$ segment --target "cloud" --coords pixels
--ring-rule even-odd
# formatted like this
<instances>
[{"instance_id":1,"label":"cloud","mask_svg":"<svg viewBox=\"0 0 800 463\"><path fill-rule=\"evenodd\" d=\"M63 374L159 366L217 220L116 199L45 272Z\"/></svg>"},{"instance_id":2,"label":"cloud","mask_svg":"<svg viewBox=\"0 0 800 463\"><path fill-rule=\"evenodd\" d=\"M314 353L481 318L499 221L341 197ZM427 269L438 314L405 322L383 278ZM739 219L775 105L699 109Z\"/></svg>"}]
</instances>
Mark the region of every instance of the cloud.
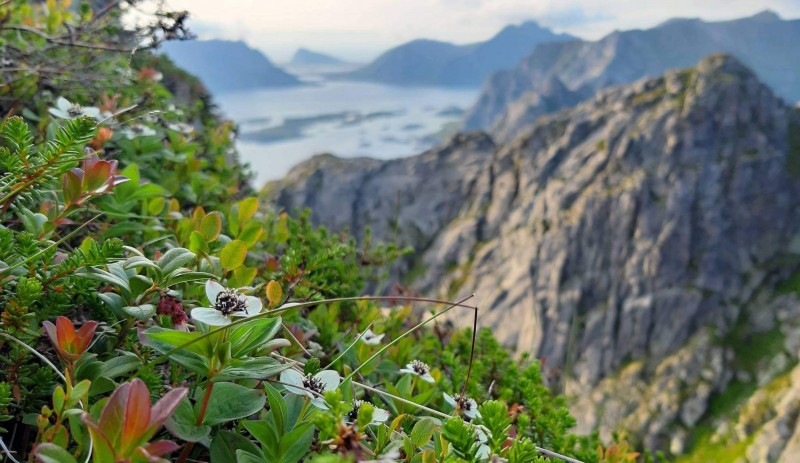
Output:
<instances>
[{"instance_id":1,"label":"cloud","mask_svg":"<svg viewBox=\"0 0 800 463\"><path fill-rule=\"evenodd\" d=\"M169 0L170 7L189 10L192 14L190 25L202 36L245 39L279 60L287 59L297 47L303 46L363 61L370 59L385 49L415 38L429 38L460 43L468 43L487 39L507 24L535 20L560 32L566 32L589 39L597 39L616 29L647 28L673 17L699 17L712 20L730 19L753 14L769 7L785 17L800 17L800 0L599 0L269 0L231 0L224 2L205 0Z\"/></svg>"}]
</instances>

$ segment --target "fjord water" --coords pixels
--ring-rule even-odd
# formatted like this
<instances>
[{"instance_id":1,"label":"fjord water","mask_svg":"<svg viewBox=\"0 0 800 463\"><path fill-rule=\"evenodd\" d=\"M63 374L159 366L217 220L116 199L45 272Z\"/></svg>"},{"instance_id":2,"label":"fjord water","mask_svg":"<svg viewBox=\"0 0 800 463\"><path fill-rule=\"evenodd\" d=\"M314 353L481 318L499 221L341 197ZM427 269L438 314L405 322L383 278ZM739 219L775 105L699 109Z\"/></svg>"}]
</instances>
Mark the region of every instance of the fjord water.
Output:
<instances>
[{"instance_id":1,"label":"fjord water","mask_svg":"<svg viewBox=\"0 0 800 463\"><path fill-rule=\"evenodd\" d=\"M364 82L340 81L322 81L301 87L254 90L222 94L215 96L225 115L238 123L243 136L238 145L241 160L250 164L256 175L253 186L260 188L266 181L282 177L296 164L320 153L330 153L343 157L365 156L386 159L416 154L434 145L441 136L441 131L458 122L461 117L453 108L467 109L475 102L479 89L473 88L398 87ZM283 126L286 119L305 118L300 137L275 137L269 142L257 141L246 135L255 131ZM321 117L340 114L344 112L353 114L349 117Z\"/></svg>"}]
</instances>

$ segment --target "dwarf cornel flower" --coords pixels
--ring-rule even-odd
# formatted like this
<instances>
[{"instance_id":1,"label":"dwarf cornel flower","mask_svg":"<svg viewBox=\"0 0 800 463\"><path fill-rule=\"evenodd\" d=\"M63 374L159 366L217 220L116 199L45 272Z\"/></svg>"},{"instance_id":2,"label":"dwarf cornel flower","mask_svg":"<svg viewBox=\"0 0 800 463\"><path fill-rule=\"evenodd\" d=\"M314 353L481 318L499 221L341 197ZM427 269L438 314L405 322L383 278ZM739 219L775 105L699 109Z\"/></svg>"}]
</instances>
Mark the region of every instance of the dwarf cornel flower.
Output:
<instances>
[{"instance_id":1,"label":"dwarf cornel flower","mask_svg":"<svg viewBox=\"0 0 800 463\"><path fill-rule=\"evenodd\" d=\"M66 362L71 362L79 359L89 346L98 324L97 322L91 321L84 323L82 327L76 331L73 322L69 319L62 316L57 317L55 326L51 321L43 321L43 326L47 335L60 358Z\"/></svg>"},{"instance_id":2,"label":"dwarf cornel flower","mask_svg":"<svg viewBox=\"0 0 800 463\"><path fill-rule=\"evenodd\" d=\"M165 461L159 457L178 449L179 445L171 441L164 440L149 442L163 424L173 413L187 393L187 388L176 388L164 395L156 404L151 406L149 391L144 382L137 378L130 382L120 385L114 392L104 407L97 422L87 413L82 413L82 422L88 426L95 453L95 461L148 461L152 462Z\"/></svg>"}]
</instances>

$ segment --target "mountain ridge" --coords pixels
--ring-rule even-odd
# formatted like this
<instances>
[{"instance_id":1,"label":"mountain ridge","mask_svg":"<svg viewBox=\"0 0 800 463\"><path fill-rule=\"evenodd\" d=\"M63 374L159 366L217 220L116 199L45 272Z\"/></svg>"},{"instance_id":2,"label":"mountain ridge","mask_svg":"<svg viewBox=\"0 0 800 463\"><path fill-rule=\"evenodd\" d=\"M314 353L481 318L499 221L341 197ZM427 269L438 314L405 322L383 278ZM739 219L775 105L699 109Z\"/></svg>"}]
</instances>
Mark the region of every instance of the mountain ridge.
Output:
<instances>
[{"instance_id":1,"label":"mountain ridge","mask_svg":"<svg viewBox=\"0 0 800 463\"><path fill-rule=\"evenodd\" d=\"M301 47L293 55L291 59L288 63L289 66L299 67L308 66L339 66L349 64L348 62L328 54L315 51Z\"/></svg>"},{"instance_id":2,"label":"mountain ridge","mask_svg":"<svg viewBox=\"0 0 800 463\"><path fill-rule=\"evenodd\" d=\"M519 25L508 25L487 41L461 45L430 39L417 39L388 50L367 65L352 72L340 74L337 78L372 81L398 85L476 86L481 85L487 76L492 72L513 66L533 49L537 44L549 41L570 40L575 38L566 34L556 34L532 21L528 21Z\"/></svg>"},{"instance_id":3,"label":"mountain ridge","mask_svg":"<svg viewBox=\"0 0 800 463\"><path fill-rule=\"evenodd\" d=\"M172 42L166 42L161 47L161 52L165 54L179 66L198 77L212 93L218 93L272 87L286 87L304 85L297 78L277 66L263 53L249 46L244 41L212 40L199 40Z\"/></svg>"},{"instance_id":4,"label":"mountain ridge","mask_svg":"<svg viewBox=\"0 0 800 463\"><path fill-rule=\"evenodd\" d=\"M401 245L414 244L421 257L405 264L399 275L416 275L415 291L454 298L463 291L477 292L482 309L479 320L507 345L545 360L554 387L562 387L579 399L573 409L585 432L598 428L605 436L620 428L628 429L648 448L683 452L692 441L691 430L704 420L712 420L711 400L724 393L734 377L749 377L760 384L786 373L798 356L789 343L779 351L787 358L782 367L749 370L734 345L719 341L742 330L750 336L776 329L800 328L800 301L776 303L778 285L798 270L790 244L800 232L800 187L788 167L800 157L800 112L788 106L736 59L716 54L696 66L605 90L571 109L541 117L522 135L498 146L483 132L460 134L446 144L415 157L388 161L353 161L324 157L271 185L267 195L284 209L313 206L312 220L336 230L348 227L358 235L369 225L376 240L398 238ZM772 444L780 456L789 439L767 432L752 451L755 455ZM796 421L784 408L783 419ZM733 432L724 439L741 439Z\"/></svg>"},{"instance_id":5,"label":"mountain ridge","mask_svg":"<svg viewBox=\"0 0 800 463\"><path fill-rule=\"evenodd\" d=\"M689 66L706 55L718 52L732 54L750 67L780 95L792 101L800 99L800 68L794 69L790 63L800 63L800 50L791 45L800 41L800 20L783 20L773 12L766 11L750 17L726 21L708 22L697 19L674 19L647 30L616 31L594 42L580 40L541 44L512 70L495 73L487 81L477 103L467 113L464 124L467 129L491 129L503 135L503 140L511 139L529 120L518 121L508 115L508 111L519 113L545 112L535 108L514 108L526 95L539 93L541 83L557 77L570 91L588 94L608 86L632 82L641 78L659 75L668 69Z\"/></svg>"}]
</instances>

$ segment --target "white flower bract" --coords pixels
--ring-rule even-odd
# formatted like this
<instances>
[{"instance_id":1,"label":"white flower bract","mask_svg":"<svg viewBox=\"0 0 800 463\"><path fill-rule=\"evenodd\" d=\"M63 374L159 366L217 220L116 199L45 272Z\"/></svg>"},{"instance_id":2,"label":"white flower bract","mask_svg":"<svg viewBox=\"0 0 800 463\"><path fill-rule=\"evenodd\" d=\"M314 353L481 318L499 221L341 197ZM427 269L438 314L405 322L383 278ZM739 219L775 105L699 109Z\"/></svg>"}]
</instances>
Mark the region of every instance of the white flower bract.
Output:
<instances>
[{"instance_id":1,"label":"white flower bract","mask_svg":"<svg viewBox=\"0 0 800 463\"><path fill-rule=\"evenodd\" d=\"M389 412L373 405L373 410L372 419L370 424L380 424L388 420L390 416ZM356 400L353 405L353 408L345 417L348 422L352 423L356 422L361 405L366 402L360 400Z\"/></svg>"},{"instance_id":2,"label":"white flower bract","mask_svg":"<svg viewBox=\"0 0 800 463\"><path fill-rule=\"evenodd\" d=\"M231 323L233 317L251 317L257 315L262 311L263 305L260 299L256 297L243 295L234 289L229 289L212 280L208 280L205 285L206 295L212 307L197 307L191 310L191 317L193 321L199 321L210 326L225 326Z\"/></svg>"},{"instance_id":3,"label":"white flower bract","mask_svg":"<svg viewBox=\"0 0 800 463\"><path fill-rule=\"evenodd\" d=\"M376 345L380 344L385 335L386 334L378 334L374 333L371 329L367 329L365 332L360 335L360 342L369 345Z\"/></svg>"},{"instance_id":4,"label":"white flower bract","mask_svg":"<svg viewBox=\"0 0 800 463\"><path fill-rule=\"evenodd\" d=\"M411 374L420 377L422 380L432 384L435 383L435 380L430 373L430 367L426 364L418 360L414 360L407 364L405 368L400 369L399 372L405 374Z\"/></svg>"},{"instance_id":5,"label":"white flower bract","mask_svg":"<svg viewBox=\"0 0 800 463\"><path fill-rule=\"evenodd\" d=\"M446 393L442 393L446 402L457 410L459 414L462 414L471 420L481 416L478 410L478 405L475 400L464 395L456 394L454 397Z\"/></svg>"},{"instance_id":6,"label":"white flower bract","mask_svg":"<svg viewBox=\"0 0 800 463\"><path fill-rule=\"evenodd\" d=\"M327 410L328 408L323 397L322 397L326 391L335 390L341 382L341 378L337 372L333 370L323 370L318 372L312 376L305 375L297 370L289 369L281 373L280 380L288 392L298 395L309 397L312 404L321 409Z\"/></svg>"},{"instance_id":7,"label":"white flower bract","mask_svg":"<svg viewBox=\"0 0 800 463\"><path fill-rule=\"evenodd\" d=\"M100 110L95 107L83 107L77 104L75 104L63 97L59 97L55 107L49 108L49 113L55 117L63 119L73 119L82 116L87 116L96 119L100 118Z\"/></svg>"}]
</instances>

